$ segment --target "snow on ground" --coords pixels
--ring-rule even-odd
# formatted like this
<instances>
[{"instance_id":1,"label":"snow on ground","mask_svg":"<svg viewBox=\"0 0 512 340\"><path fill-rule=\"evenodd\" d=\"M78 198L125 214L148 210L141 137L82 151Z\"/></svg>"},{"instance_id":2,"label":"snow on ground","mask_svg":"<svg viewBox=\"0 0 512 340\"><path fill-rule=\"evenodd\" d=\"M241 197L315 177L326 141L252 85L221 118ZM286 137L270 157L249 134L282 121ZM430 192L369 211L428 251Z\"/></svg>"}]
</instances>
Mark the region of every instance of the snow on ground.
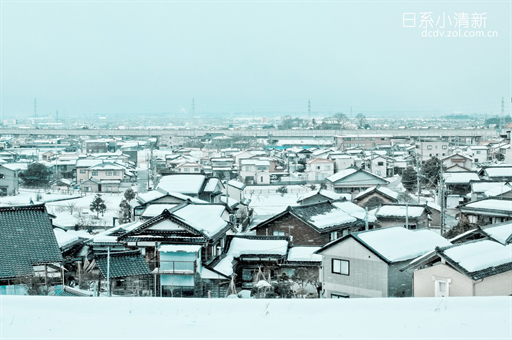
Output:
<instances>
[{"instance_id":1,"label":"snow on ground","mask_svg":"<svg viewBox=\"0 0 512 340\"><path fill-rule=\"evenodd\" d=\"M48 211L58 217L54 220L54 224L61 227L72 227L77 223L85 219L90 223L91 222L98 226L105 227L112 226L113 217L119 217L119 205L122 199L124 199L124 193L106 193L101 195L101 197L105 202L107 209L103 216L99 213L99 219L96 219L96 213L90 212L90 205L96 194L90 194L74 199L47 203L46 206ZM72 216L67 207L70 203L76 205L76 206Z\"/></svg>"},{"instance_id":2,"label":"snow on ground","mask_svg":"<svg viewBox=\"0 0 512 340\"><path fill-rule=\"evenodd\" d=\"M0 197L0 206L21 205L29 205L31 198L34 204L38 204L58 200L75 198L76 197L80 197L80 194L72 194L74 195L66 194L61 194L55 193L47 194L47 192L52 192L49 190L40 190L20 189L19 194L14 196L10 196ZM37 196L38 192L41 196L41 200L37 202Z\"/></svg>"},{"instance_id":3,"label":"snow on ground","mask_svg":"<svg viewBox=\"0 0 512 340\"><path fill-rule=\"evenodd\" d=\"M499 297L367 299L219 299L64 297L0 296L1 313L0 318L1 337L5 339L68 339L80 329L79 339L301 339L439 339L512 339L510 323L512 316L512 297Z\"/></svg>"}]
</instances>

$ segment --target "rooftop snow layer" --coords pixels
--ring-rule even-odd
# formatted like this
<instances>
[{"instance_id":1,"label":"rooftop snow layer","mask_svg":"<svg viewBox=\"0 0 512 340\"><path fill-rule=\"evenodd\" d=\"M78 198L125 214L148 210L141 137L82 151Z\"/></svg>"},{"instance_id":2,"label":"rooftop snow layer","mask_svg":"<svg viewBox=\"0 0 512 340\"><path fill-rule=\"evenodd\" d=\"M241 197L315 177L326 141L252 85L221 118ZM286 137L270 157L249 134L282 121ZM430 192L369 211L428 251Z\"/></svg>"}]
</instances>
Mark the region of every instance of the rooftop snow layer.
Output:
<instances>
[{"instance_id":1,"label":"rooftop snow layer","mask_svg":"<svg viewBox=\"0 0 512 340\"><path fill-rule=\"evenodd\" d=\"M402 227L393 227L374 230L367 232L356 233L357 237L384 257L391 262L396 262L408 260L422 255L434 249L438 246L447 246L452 244L438 234L429 230L409 230Z\"/></svg>"},{"instance_id":2,"label":"rooftop snow layer","mask_svg":"<svg viewBox=\"0 0 512 340\"><path fill-rule=\"evenodd\" d=\"M456 262L462 267L469 272L473 272L507 263L512 262L512 244L505 246L497 242L489 240L482 240L477 242L465 243L458 245L444 251L444 254Z\"/></svg>"},{"instance_id":3,"label":"rooftop snow layer","mask_svg":"<svg viewBox=\"0 0 512 340\"><path fill-rule=\"evenodd\" d=\"M296 246L289 250L287 260L294 262L298 261L317 262L322 262L322 255L315 254L313 253L321 248L319 247Z\"/></svg>"}]
</instances>

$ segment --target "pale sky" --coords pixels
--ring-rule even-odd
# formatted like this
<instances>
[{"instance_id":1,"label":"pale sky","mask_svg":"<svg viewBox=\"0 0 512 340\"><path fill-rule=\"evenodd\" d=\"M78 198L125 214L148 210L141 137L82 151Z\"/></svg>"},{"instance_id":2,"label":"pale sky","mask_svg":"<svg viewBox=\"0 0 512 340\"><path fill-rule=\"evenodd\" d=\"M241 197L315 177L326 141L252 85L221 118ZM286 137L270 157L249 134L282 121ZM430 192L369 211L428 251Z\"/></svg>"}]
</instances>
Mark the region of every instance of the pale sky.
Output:
<instances>
[{"instance_id":1,"label":"pale sky","mask_svg":"<svg viewBox=\"0 0 512 340\"><path fill-rule=\"evenodd\" d=\"M376 113L393 113L405 115L412 113L500 113L502 96L509 113L511 92L511 1L488 3L457 2L445 3L415 2L292 2L180 2L172 1L150 2L107 1L57 2L1 2L1 108L5 116L33 114L33 100L37 98L39 116L58 110L67 114L144 114L189 111L195 97L196 113L253 112L257 115L267 112L306 113L309 98L314 112L362 112L370 116ZM454 22L457 13L486 13L486 28L467 30L497 31L498 38L426 38L421 36L420 12L432 12L433 29L439 28L444 13L446 30L459 30L449 25L448 16ZM403 13L416 13L416 27L403 27Z\"/></svg>"}]
</instances>

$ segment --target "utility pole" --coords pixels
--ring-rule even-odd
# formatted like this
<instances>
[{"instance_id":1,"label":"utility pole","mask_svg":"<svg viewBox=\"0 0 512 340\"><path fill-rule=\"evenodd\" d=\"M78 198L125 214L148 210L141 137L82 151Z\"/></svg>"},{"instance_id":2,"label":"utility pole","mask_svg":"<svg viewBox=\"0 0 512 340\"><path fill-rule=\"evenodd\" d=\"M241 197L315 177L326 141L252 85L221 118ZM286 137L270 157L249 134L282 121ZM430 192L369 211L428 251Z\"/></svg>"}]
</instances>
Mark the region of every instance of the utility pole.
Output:
<instances>
[{"instance_id":1,"label":"utility pole","mask_svg":"<svg viewBox=\"0 0 512 340\"><path fill-rule=\"evenodd\" d=\"M502 97L501 106L500 124L501 129L503 129L505 126L505 110L504 97Z\"/></svg>"},{"instance_id":2,"label":"utility pole","mask_svg":"<svg viewBox=\"0 0 512 340\"><path fill-rule=\"evenodd\" d=\"M441 236L444 234L445 213L445 209L444 188L444 180L443 169L443 165L441 162L440 166L439 193L440 200L441 214L440 218L441 218L440 232Z\"/></svg>"},{"instance_id":3,"label":"utility pole","mask_svg":"<svg viewBox=\"0 0 512 340\"><path fill-rule=\"evenodd\" d=\"M310 120L311 114L311 103L309 99L308 101L308 121Z\"/></svg>"},{"instance_id":4,"label":"utility pole","mask_svg":"<svg viewBox=\"0 0 512 340\"><path fill-rule=\"evenodd\" d=\"M369 230L368 215L368 207L365 207L365 229L366 231Z\"/></svg>"},{"instance_id":5,"label":"utility pole","mask_svg":"<svg viewBox=\"0 0 512 340\"><path fill-rule=\"evenodd\" d=\"M408 204L406 201L406 229L409 229L408 212Z\"/></svg>"},{"instance_id":6,"label":"utility pole","mask_svg":"<svg viewBox=\"0 0 512 340\"><path fill-rule=\"evenodd\" d=\"M111 296L110 291L110 247L109 245L107 252L107 296L109 297Z\"/></svg>"},{"instance_id":7,"label":"utility pole","mask_svg":"<svg viewBox=\"0 0 512 340\"><path fill-rule=\"evenodd\" d=\"M416 155L416 167L417 185L417 199L419 205L420 203L420 176L419 172L418 157Z\"/></svg>"}]
</instances>

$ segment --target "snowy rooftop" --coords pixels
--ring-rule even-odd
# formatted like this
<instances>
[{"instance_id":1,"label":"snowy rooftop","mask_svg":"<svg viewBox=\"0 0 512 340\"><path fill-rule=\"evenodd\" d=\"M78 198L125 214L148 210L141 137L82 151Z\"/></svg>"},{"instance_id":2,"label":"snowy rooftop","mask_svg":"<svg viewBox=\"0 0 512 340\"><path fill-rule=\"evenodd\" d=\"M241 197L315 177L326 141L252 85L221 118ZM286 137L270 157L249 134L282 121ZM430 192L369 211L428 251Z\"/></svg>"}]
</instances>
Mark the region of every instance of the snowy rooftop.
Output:
<instances>
[{"instance_id":1,"label":"snowy rooftop","mask_svg":"<svg viewBox=\"0 0 512 340\"><path fill-rule=\"evenodd\" d=\"M487 200L483 200L470 203L466 204L463 208L482 209L494 210L498 210L506 212L512 212L512 201L508 200L492 199L485 199Z\"/></svg>"},{"instance_id":2,"label":"snowy rooftop","mask_svg":"<svg viewBox=\"0 0 512 340\"><path fill-rule=\"evenodd\" d=\"M497 242L486 240L482 240L480 241L461 244L449 249L444 250L444 254L456 262L463 268L469 272L474 272L503 264L512 262L512 244L505 246Z\"/></svg>"},{"instance_id":3,"label":"snowy rooftop","mask_svg":"<svg viewBox=\"0 0 512 340\"><path fill-rule=\"evenodd\" d=\"M332 191L321 189L317 189L319 190L314 190L307 193L301 196L298 200L298 202L304 200L305 200L318 194L322 195L330 200L338 200L344 198L343 194L338 194Z\"/></svg>"},{"instance_id":4,"label":"snowy rooftop","mask_svg":"<svg viewBox=\"0 0 512 340\"><path fill-rule=\"evenodd\" d=\"M482 230L492 238L499 242L503 244L506 244L508 239L512 236L512 221L508 221L506 222L482 228Z\"/></svg>"},{"instance_id":5,"label":"snowy rooftop","mask_svg":"<svg viewBox=\"0 0 512 340\"><path fill-rule=\"evenodd\" d=\"M183 220L184 222L207 235L207 236L212 237L222 230L227 224L227 222L223 220L217 212L219 206L195 205L190 204L172 213L177 217ZM207 209L210 207L214 207L215 208Z\"/></svg>"},{"instance_id":6,"label":"snowy rooftop","mask_svg":"<svg viewBox=\"0 0 512 340\"><path fill-rule=\"evenodd\" d=\"M298 261L317 262L321 262L322 260L322 256L317 254L313 253L321 248L319 247L314 247L298 246L296 247L290 248L287 259L289 261Z\"/></svg>"},{"instance_id":7,"label":"snowy rooftop","mask_svg":"<svg viewBox=\"0 0 512 340\"><path fill-rule=\"evenodd\" d=\"M214 192L215 189L219 183L219 179L217 178L210 178L207 183L204 189L205 192Z\"/></svg>"},{"instance_id":8,"label":"snowy rooftop","mask_svg":"<svg viewBox=\"0 0 512 340\"><path fill-rule=\"evenodd\" d=\"M330 182L335 182L352 174L358 171L359 170L352 168L348 168L350 169L345 169L338 172L328 177L327 180L332 181Z\"/></svg>"},{"instance_id":9,"label":"snowy rooftop","mask_svg":"<svg viewBox=\"0 0 512 340\"><path fill-rule=\"evenodd\" d=\"M512 167L494 167L492 168L486 168L485 171L488 175L490 177L512 177Z\"/></svg>"},{"instance_id":10,"label":"snowy rooftop","mask_svg":"<svg viewBox=\"0 0 512 340\"><path fill-rule=\"evenodd\" d=\"M494 187L490 189L485 191L484 194L486 197L490 197L499 196L509 192L512 191L512 186L511 186L507 183L501 185L495 186Z\"/></svg>"},{"instance_id":11,"label":"snowy rooftop","mask_svg":"<svg viewBox=\"0 0 512 340\"><path fill-rule=\"evenodd\" d=\"M396 192L392 190L385 187L380 187L373 186L360 193L356 196L356 199L365 195L375 190L395 199L398 199L399 194Z\"/></svg>"},{"instance_id":12,"label":"snowy rooftop","mask_svg":"<svg viewBox=\"0 0 512 340\"><path fill-rule=\"evenodd\" d=\"M143 211L142 217L146 217L148 218L153 217L159 215L165 210L174 208L178 204L154 204L147 206L147 207L144 212Z\"/></svg>"},{"instance_id":13,"label":"snowy rooftop","mask_svg":"<svg viewBox=\"0 0 512 340\"><path fill-rule=\"evenodd\" d=\"M288 247L288 241L284 240L247 239L246 238L234 237L231 242L225 258L216 265L214 269L228 276L233 274L232 262L234 258L243 255L286 255Z\"/></svg>"},{"instance_id":14,"label":"snowy rooftop","mask_svg":"<svg viewBox=\"0 0 512 340\"><path fill-rule=\"evenodd\" d=\"M172 175L168 176L163 176L160 181L158 187L168 192L176 192L185 194L186 193L191 193L195 194L199 193L202 187L206 177L203 175Z\"/></svg>"},{"instance_id":15,"label":"snowy rooftop","mask_svg":"<svg viewBox=\"0 0 512 340\"><path fill-rule=\"evenodd\" d=\"M361 207L356 204L349 201L344 201L346 202L333 202L333 205L344 211L348 214L356 218L363 220L365 219L366 213L365 209ZM370 223L376 221L376 217L372 214L368 214L368 220Z\"/></svg>"},{"instance_id":16,"label":"snowy rooftop","mask_svg":"<svg viewBox=\"0 0 512 340\"><path fill-rule=\"evenodd\" d=\"M473 182L471 183L472 187L472 191L475 193L481 193L489 190L497 186L500 186L506 183L507 182L491 182L481 181L479 182Z\"/></svg>"},{"instance_id":17,"label":"snowy rooftop","mask_svg":"<svg viewBox=\"0 0 512 340\"><path fill-rule=\"evenodd\" d=\"M197 252L201 249L201 245L162 245L157 249L161 252Z\"/></svg>"},{"instance_id":18,"label":"snowy rooftop","mask_svg":"<svg viewBox=\"0 0 512 340\"><path fill-rule=\"evenodd\" d=\"M444 177L446 185L447 184L457 184L461 183L468 184L471 180L476 181L480 180L478 174L471 172L453 172L449 173L444 173L443 177Z\"/></svg>"},{"instance_id":19,"label":"snowy rooftop","mask_svg":"<svg viewBox=\"0 0 512 340\"><path fill-rule=\"evenodd\" d=\"M421 216L425 210L425 207L412 206L396 205L385 205L375 210L375 216L378 218L389 218L394 217L405 218L407 214L410 218L416 218Z\"/></svg>"},{"instance_id":20,"label":"snowy rooftop","mask_svg":"<svg viewBox=\"0 0 512 340\"><path fill-rule=\"evenodd\" d=\"M400 227L392 227L363 232L355 234L361 240L391 262L396 262L408 260L422 255L432 250L437 246L447 246L451 243L438 234L429 230L410 230Z\"/></svg>"}]
</instances>

